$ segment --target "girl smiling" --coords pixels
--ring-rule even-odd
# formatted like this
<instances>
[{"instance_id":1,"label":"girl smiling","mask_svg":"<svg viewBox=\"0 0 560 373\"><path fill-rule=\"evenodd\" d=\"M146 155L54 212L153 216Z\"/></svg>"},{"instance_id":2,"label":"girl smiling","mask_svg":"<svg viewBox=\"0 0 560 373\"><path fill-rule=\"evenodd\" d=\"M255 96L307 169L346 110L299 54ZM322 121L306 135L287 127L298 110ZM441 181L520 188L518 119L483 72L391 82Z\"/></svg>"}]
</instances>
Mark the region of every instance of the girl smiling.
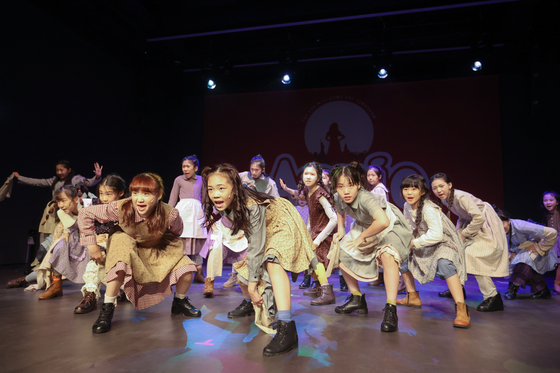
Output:
<instances>
[{"instance_id":1,"label":"girl smiling","mask_svg":"<svg viewBox=\"0 0 560 373\"><path fill-rule=\"evenodd\" d=\"M422 284L432 282L436 275L442 279L446 280L456 305L456 318L452 326L460 328L467 328L470 324L470 318L463 294L462 287L467 278L463 243L452 222L442 213L441 208L428 199L430 191L424 178L420 175L410 175L403 180L400 187L402 195L405 200L404 214L412 228L415 239L411 240L411 253L407 264L402 266L401 270L407 289L407 295L404 299L398 300L397 304L421 309L421 302L413 280L417 280Z\"/></svg>"}]
</instances>

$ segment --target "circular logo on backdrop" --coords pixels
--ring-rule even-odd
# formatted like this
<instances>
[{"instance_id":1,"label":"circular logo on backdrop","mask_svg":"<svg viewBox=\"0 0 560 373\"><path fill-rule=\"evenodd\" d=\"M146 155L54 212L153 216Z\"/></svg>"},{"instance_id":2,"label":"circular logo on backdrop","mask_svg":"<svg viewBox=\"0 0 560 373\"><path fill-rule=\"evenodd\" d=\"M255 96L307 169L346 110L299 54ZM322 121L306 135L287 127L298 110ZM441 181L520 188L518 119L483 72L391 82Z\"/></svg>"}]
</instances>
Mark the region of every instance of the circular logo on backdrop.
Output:
<instances>
[{"instance_id":1,"label":"circular logo on backdrop","mask_svg":"<svg viewBox=\"0 0 560 373\"><path fill-rule=\"evenodd\" d=\"M334 100L321 105L311 113L306 123L305 132L305 142L308 150L323 162L333 164L339 162L348 162L367 153L372 145L374 132L372 120L375 116L363 107L353 102L346 100Z\"/></svg>"}]
</instances>

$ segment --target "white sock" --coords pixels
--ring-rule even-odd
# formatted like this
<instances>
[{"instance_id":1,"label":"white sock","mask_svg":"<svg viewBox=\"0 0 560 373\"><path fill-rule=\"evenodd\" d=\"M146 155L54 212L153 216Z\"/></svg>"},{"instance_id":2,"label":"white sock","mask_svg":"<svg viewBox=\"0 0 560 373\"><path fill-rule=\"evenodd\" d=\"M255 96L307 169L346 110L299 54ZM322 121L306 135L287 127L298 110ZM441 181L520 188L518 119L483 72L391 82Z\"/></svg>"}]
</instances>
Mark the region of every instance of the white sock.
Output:
<instances>
[{"instance_id":1,"label":"white sock","mask_svg":"<svg viewBox=\"0 0 560 373\"><path fill-rule=\"evenodd\" d=\"M180 294L175 292L174 297L180 299L185 299L186 295L186 293L184 294Z\"/></svg>"},{"instance_id":2,"label":"white sock","mask_svg":"<svg viewBox=\"0 0 560 373\"><path fill-rule=\"evenodd\" d=\"M104 298L104 303L112 303L116 305L117 302L116 301L117 297L112 297L105 295Z\"/></svg>"}]
</instances>

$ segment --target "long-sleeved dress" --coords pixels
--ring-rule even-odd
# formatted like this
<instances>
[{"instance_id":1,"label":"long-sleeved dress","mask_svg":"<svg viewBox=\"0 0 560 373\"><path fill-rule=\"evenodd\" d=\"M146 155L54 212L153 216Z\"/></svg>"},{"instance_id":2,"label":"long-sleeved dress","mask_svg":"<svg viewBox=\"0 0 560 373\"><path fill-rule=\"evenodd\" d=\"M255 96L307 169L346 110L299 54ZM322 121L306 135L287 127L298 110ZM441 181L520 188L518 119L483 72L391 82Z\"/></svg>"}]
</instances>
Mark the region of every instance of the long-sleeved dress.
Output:
<instances>
[{"instance_id":1,"label":"long-sleeved dress","mask_svg":"<svg viewBox=\"0 0 560 373\"><path fill-rule=\"evenodd\" d=\"M484 276L495 277L503 277L508 276L509 272L508 266L509 260L506 237L502 222L490 204L487 203L466 192L459 190L455 190L453 205L449 210L459 217L456 226L457 230L466 238L465 245L465 252L467 273ZM442 202L448 207L448 199Z\"/></svg>"},{"instance_id":2,"label":"long-sleeved dress","mask_svg":"<svg viewBox=\"0 0 560 373\"><path fill-rule=\"evenodd\" d=\"M433 281L436 274L439 259L446 259L452 262L455 266L459 278L462 284L467 280L467 275L465 261L465 249L462 241L454 225L441 210L436 204L429 200L425 200L422 212L422 220L418 228L418 237L412 240L414 246L411 250L408 261L408 267L416 280L423 284ZM416 220L418 209L414 210L408 202L405 202L404 209L404 214L412 229L416 229Z\"/></svg>"},{"instance_id":3,"label":"long-sleeved dress","mask_svg":"<svg viewBox=\"0 0 560 373\"><path fill-rule=\"evenodd\" d=\"M510 264L512 268L521 263L528 265L535 271L541 275L554 269L557 264L556 254L553 249L557 239L557 233L554 229L516 219L511 219L511 232L507 235L509 247L509 251L517 253ZM532 254L523 248L534 244L537 249L537 253Z\"/></svg>"},{"instance_id":4,"label":"long-sleeved dress","mask_svg":"<svg viewBox=\"0 0 560 373\"><path fill-rule=\"evenodd\" d=\"M183 221L183 231L180 236L183 241L184 247L184 253L187 255L194 255L199 254L207 238L207 230L203 227L205 219L202 202L206 198L203 194L203 180L201 176L196 175L188 180L184 174L176 178L173 185L169 200L169 205L177 209Z\"/></svg>"},{"instance_id":5,"label":"long-sleeved dress","mask_svg":"<svg viewBox=\"0 0 560 373\"><path fill-rule=\"evenodd\" d=\"M548 211L545 215L546 225L551 228L557 231L557 232L560 231L560 220L559 213L560 212L556 211L555 212L551 214ZM560 263L560 235L559 235L555 244L552 250L554 251L557 259L557 262Z\"/></svg>"},{"instance_id":6,"label":"long-sleeved dress","mask_svg":"<svg viewBox=\"0 0 560 373\"><path fill-rule=\"evenodd\" d=\"M350 204L345 203L336 193L334 197L336 211L341 215L349 215L355 220L351 229L340 242L339 259L339 266L357 280L369 282L377 279L381 261L380 256L386 252L393 256L398 265L407 260L411 241L413 237L411 228L400 210L392 204L384 200L382 196L372 194L361 187L355 200ZM389 219L390 224L387 228L375 235L366 239L357 249L350 249L347 243L348 239L355 239L374 222L373 216L378 209L383 209ZM329 253L329 258L332 262L333 258Z\"/></svg>"},{"instance_id":7,"label":"long-sleeved dress","mask_svg":"<svg viewBox=\"0 0 560 373\"><path fill-rule=\"evenodd\" d=\"M258 282L258 287L263 299L262 313L271 323L275 314L274 300L271 281L265 264L270 261L280 264L287 271L297 273L307 270L315 270L317 262L311 237L308 230L296 209L290 202L280 197L259 202L250 198L247 205L251 224L249 232L244 232L248 240L248 246L246 258L242 262L234 263L234 266L238 272L238 279L245 284L249 282ZM233 217L224 213L222 219ZM265 323L265 327L269 325Z\"/></svg>"},{"instance_id":8,"label":"long-sleeved dress","mask_svg":"<svg viewBox=\"0 0 560 373\"><path fill-rule=\"evenodd\" d=\"M307 205L309 208L309 222L308 224L313 242L317 246L315 252L319 263L323 263L326 269L329 263L327 256L329 252L333 236L337 229L337 215L328 198L328 193L320 186L311 194L306 186L301 193L307 201Z\"/></svg>"},{"instance_id":9,"label":"long-sleeved dress","mask_svg":"<svg viewBox=\"0 0 560 373\"><path fill-rule=\"evenodd\" d=\"M275 197L279 197L277 186L274 180L268 176L261 174L259 178L255 179L250 172L247 171L239 173L240 179L241 177L242 182L250 187L254 187L259 192L268 194Z\"/></svg>"},{"instance_id":10,"label":"long-sleeved dress","mask_svg":"<svg viewBox=\"0 0 560 373\"><path fill-rule=\"evenodd\" d=\"M166 230L150 233L148 227L146 219L140 216L134 207L130 206L134 210L135 216L134 222L129 225L124 225L124 204L132 204L131 197L107 204L87 207L80 210L78 221L80 228L80 243L85 246L96 244L94 221L102 223L113 221L118 221L119 225L115 232L110 236L107 245L107 254L105 266L107 271L107 283L117 278L119 270L125 272L124 289L127 297L136 308L140 310L156 304L172 293L171 286L177 283L180 277L186 273L196 271L196 267L192 261L184 255L182 242L179 237L183 230L183 225L178 210L162 202L165 219Z\"/></svg>"}]
</instances>

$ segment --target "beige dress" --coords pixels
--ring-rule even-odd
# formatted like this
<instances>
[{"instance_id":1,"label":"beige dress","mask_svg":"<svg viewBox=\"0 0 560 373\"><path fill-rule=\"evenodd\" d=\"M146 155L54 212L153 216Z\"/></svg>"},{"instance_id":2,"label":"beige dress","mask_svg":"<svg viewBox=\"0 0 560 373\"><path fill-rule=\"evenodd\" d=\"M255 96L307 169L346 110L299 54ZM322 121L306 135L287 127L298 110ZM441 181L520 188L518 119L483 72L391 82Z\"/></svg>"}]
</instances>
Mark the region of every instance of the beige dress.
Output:
<instances>
[{"instance_id":1,"label":"beige dress","mask_svg":"<svg viewBox=\"0 0 560 373\"><path fill-rule=\"evenodd\" d=\"M450 211L457 215L459 219L456 226L457 230L465 236L465 254L467 273L484 276L497 277L504 277L509 275L509 261L507 240L502 222L490 204L487 203L466 192L459 190L455 190L453 204ZM442 202L448 207L448 199Z\"/></svg>"}]
</instances>

